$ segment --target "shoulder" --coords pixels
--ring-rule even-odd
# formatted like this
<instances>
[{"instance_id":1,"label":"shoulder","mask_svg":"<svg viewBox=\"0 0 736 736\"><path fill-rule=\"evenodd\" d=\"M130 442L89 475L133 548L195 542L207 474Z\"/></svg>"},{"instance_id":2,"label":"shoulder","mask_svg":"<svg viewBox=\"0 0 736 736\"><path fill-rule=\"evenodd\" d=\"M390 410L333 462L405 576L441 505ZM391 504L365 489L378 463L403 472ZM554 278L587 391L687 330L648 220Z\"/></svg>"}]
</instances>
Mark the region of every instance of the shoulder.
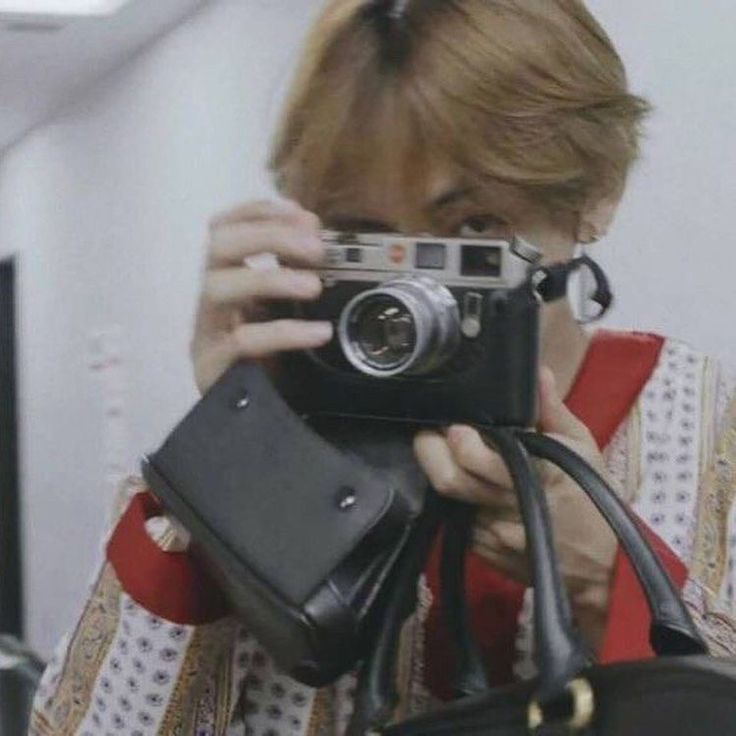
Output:
<instances>
[{"instance_id":1,"label":"shoulder","mask_svg":"<svg viewBox=\"0 0 736 736\"><path fill-rule=\"evenodd\" d=\"M690 591L699 590L708 602L703 610L724 605L732 614L736 579L736 566L733 561L736 556L736 372L730 364L678 340L667 340L675 365L669 365L670 355L665 355L660 369L661 375L670 377L674 384L675 422L673 429L681 446L689 439L696 462L697 474L692 490L693 502L687 517L687 524L690 530L690 553L687 557L690 574ZM731 642L731 652L736 641L736 630L729 618ZM672 469L678 479L677 454ZM685 356L685 365L681 364L680 356Z\"/></svg>"},{"instance_id":2,"label":"shoulder","mask_svg":"<svg viewBox=\"0 0 736 736\"><path fill-rule=\"evenodd\" d=\"M728 425L730 410L736 397L736 370L716 357L680 339L661 336L662 346L656 366L642 394L642 402L650 416L655 415L660 423L682 435L695 431L699 436L693 438L701 452L701 460L705 462L714 452L719 439Z\"/></svg>"},{"instance_id":3,"label":"shoulder","mask_svg":"<svg viewBox=\"0 0 736 736\"><path fill-rule=\"evenodd\" d=\"M698 477L708 469L726 434L736 423L736 370L722 360L680 339L660 336L661 349L654 368L641 393L636 407L640 415L642 444L649 445L645 460L665 459L664 453L651 445L667 446L675 465L689 465ZM686 463L687 455L692 459Z\"/></svg>"},{"instance_id":4,"label":"shoulder","mask_svg":"<svg viewBox=\"0 0 736 736\"><path fill-rule=\"evenodd\" d=\"M631 453L635 484L634 507L639 514L660 537L687 563L692 559L697 522L707 484L705 480L712 467L728 425L735 420L733 374L722 362L682 340L662 337L660 341L661 348L652 371L637 400L631 421L633 442Z\"/></svg>"}]
</instances>

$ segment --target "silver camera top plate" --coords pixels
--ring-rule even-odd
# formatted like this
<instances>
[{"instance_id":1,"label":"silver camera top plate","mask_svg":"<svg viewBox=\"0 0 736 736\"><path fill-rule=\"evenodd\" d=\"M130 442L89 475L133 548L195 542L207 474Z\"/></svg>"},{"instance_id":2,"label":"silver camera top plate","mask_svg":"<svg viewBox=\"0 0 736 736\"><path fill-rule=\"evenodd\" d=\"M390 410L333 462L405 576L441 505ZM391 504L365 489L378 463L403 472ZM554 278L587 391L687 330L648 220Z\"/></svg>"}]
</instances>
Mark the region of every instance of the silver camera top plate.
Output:
<instances>
[{"instance_id":1,"label":"silver camera top plate","mask_svg":"<svg viewBox=\"0 0 736 736\"><path fill-rule=\"evenodd\" d=\"M370 281L381 282L402 275L422 273L449 287L502 288L513 288L521 284L528 276L530 268L539 262L541 254L538 249L520 238L502 239L446 238L428 236L411 236L389 233L348 233L326 230L321 233L327 250L320 272L324 279L342 281Z\"/></svg>"}]
</instances>

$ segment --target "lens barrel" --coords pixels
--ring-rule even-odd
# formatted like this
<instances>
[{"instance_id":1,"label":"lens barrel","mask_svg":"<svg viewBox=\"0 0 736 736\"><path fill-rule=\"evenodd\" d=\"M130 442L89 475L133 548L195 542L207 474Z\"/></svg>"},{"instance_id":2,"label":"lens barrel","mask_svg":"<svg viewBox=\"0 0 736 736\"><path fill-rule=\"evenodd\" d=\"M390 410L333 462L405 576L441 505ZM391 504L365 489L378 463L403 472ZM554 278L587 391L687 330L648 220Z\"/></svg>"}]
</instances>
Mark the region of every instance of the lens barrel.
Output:
<instances>
[{"instance_id":1,"label":"lens barrel","mask_svg":"<svg viewBox=\"0 0 736 736\"><path fill-rule=\"evenodd\" d=\"M453 294L444 286L428 276L410 276L396 279L359 294L348 303L341 315L337 333L346 359L358 370L373 377L390 377L403 374L417 375L429 373L437 369L451 357L459 345L461 336L459 308Z\"/></svg>"}]
</instances>

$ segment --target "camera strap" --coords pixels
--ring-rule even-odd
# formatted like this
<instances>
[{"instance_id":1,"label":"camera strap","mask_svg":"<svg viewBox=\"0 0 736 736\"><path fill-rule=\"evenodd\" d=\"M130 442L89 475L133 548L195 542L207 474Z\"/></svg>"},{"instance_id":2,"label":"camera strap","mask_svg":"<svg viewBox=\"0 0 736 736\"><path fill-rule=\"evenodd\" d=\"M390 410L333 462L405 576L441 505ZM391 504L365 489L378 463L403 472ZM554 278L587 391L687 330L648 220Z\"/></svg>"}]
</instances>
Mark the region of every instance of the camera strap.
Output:
<instances>
[{"instance_id":1,"label":"camera strap","mask_svg":"<svg viewBox=\"0 0 736 736\"><path fill-rule=\"evenodd\" d=\"M544 302L550 303L566 297L568 293L570 276L576 272L585 268L589 269L595 280L595 289L589 298L599 306L601 311L594 319L601 319L610 308L613 302L613 294L607 277L601 266L586 254L566 262L545 266L541 266L534 270L531 276L532 282Z\"/></svg>"}]
</instances>

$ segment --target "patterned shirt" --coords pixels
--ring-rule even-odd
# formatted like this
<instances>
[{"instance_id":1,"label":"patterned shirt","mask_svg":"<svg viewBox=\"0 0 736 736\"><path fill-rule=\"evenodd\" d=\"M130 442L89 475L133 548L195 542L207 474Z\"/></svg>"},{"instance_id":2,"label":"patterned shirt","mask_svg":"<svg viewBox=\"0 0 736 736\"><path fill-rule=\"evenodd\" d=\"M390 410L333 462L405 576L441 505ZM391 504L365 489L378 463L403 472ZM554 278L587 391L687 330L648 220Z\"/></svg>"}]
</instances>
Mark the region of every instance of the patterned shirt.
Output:
<instances>
[{"instance_id":1,"label":"patterned shirt","mask_svg":"<svg viewBox=\"0 0 736 736\"><path fill-rule=\"evenodd\" d=\"M130 477L120 490L120 519L112 529L77 627L60 642L36 696L30 732L34 736L88 736L112 733L147 736L342 736L349 721L356 682L355 671L316 691L282 674L239 618L229 614L215 586L187 555L188 535L171 519L156 510L141 478ZM736 655L736 563L736 407L733 378L716 362L675 340L660 341L655 363L626 406L625 418L614 427L604 452L610 483L649 529L656 550L681 587L687 607L715 655ZM433 595L425 575L419 581L419 606L405 625L401 639L398 673L400 704L394 716L396 720L440 705L436 690L428 685L427 645L435 640L431 631ZM609 630L600 658L603 662L649 656L645 604L623 559L618 560L611 596ZM535 675L532 659L532 591L522 591L510 643L514 676L524 679ZM138 563L113 564L110 551L123 536ZM474 553L483 560L484 530L480 521L475 532ZM615 374L621 366L608 367Z\"/></svg>"}]
</instances>

